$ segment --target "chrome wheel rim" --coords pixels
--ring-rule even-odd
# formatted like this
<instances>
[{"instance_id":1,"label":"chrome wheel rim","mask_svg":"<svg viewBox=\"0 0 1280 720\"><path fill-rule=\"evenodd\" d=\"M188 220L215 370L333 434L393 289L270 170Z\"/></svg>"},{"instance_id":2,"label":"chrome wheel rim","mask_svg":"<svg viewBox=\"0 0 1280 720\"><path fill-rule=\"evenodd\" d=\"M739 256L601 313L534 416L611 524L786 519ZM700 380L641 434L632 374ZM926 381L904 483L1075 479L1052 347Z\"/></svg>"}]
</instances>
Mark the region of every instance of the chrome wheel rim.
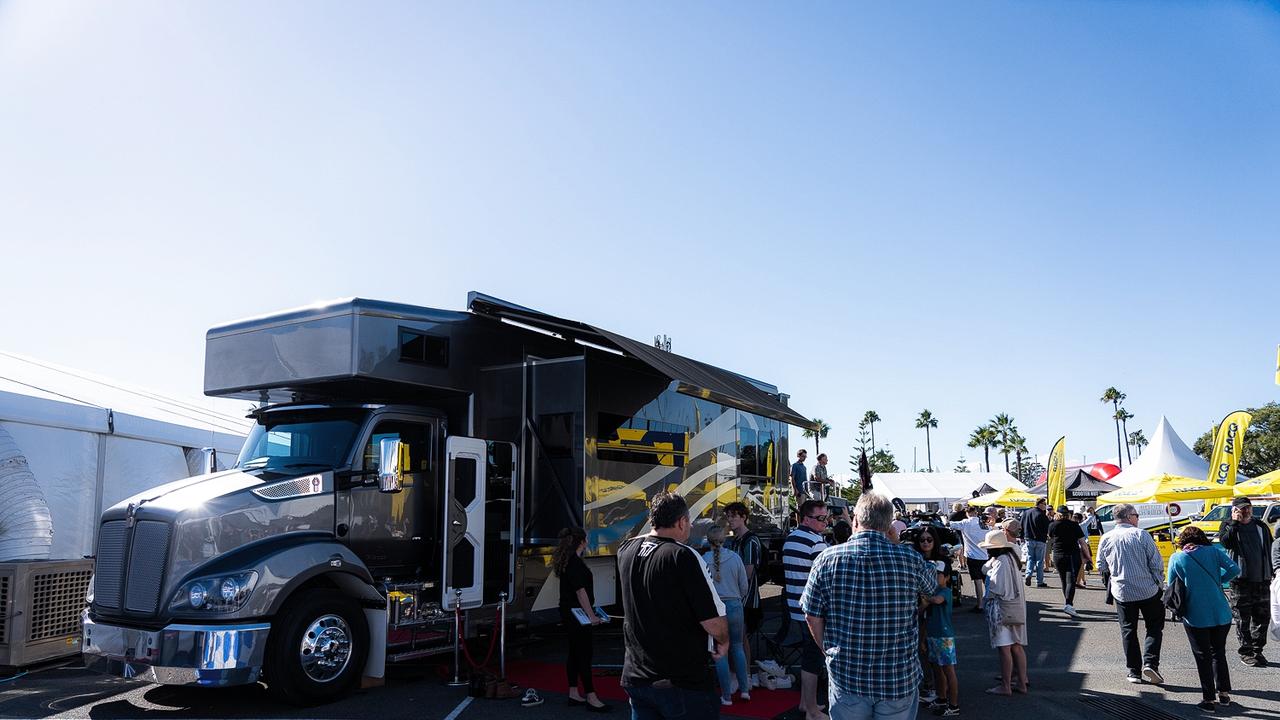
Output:
<instances>
[{"instance_id":1,"label":"chrome wheel rim","mask_svg":"<svg viewBox=\"0 0 1280 720\"><path fill-rule=\"evenodd\" d=\"M342 617L332 614L327 614L314 620L307 628L303 635L299 650L299 658L302 669L309 679L319 683L330 682L337 678L349 664L352 653L352 636L349 626Z\"/></svg>"}]
</instances>

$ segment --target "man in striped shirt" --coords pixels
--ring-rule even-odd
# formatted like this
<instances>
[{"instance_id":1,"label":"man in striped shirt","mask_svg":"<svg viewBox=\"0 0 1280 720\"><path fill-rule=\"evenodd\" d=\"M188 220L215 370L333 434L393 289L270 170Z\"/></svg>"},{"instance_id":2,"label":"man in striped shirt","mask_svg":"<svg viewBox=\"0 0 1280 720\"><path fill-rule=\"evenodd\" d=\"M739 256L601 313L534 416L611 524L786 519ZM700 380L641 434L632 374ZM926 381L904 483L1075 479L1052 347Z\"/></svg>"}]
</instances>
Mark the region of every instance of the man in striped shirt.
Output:
<instances>
[{"instance_id":1,"label":"man in striped shirt","mask_svg":"<svg viewBox=\"0 0 1280 720\"><path fill-rule=\"evenodd\" d=\"M791 622L799 626L802 637L801 672L801 695L800 708L808 720L826 720L826 715L821 712L817 700L818 676L824 666L824 658L807 627L805 615L800 603L814 559L828 547L823 538L828 519L826 504L816 500L807 500L799 506L799 524L787 537L783 547L784 593Z\"/></svg>"},{"instance_id":2,"label":"man in striped shirt","mask_svg":"<svg viewBox=\"0 0 1280 720\"><path fill-rule=\"evenodd\" d=\"M1114 509L1115 526L1100 539L1096 561L1101 576L1110 578L1109 589L1115 599L1128 672L1128 682L1139 683L1144 679L1155 684L1163 684L1163 678L1159 672L1160 654L1165 616L1165 609L1162 601L1163 561L1151 535L1137 526L1139 514L1132 504L1119 504ZM1140 654L1137 633L1139 615L1143 619L1146 630L1145 643Z\"/></svg>"}]
</instances>

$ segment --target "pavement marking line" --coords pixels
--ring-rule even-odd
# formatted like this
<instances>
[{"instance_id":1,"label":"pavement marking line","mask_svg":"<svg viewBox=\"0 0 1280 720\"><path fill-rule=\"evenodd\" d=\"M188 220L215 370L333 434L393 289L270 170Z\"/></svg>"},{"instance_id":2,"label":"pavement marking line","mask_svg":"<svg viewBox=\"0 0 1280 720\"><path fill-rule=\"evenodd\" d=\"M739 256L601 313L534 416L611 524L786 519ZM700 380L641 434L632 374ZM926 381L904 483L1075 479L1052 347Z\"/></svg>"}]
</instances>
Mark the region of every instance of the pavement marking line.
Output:
<instances>
[{"instance_id":1,"label":"pavement marking line","mask_svg":"<svg viewBox=\"0 0 1280 720\"><path fill-rule=\"evenodd\" d=\"M471 703L474 698L468 696L461 701L458 706L456 706L452 712L443 719L445 720L455 720Z\"/></svg>"}]
</instances>

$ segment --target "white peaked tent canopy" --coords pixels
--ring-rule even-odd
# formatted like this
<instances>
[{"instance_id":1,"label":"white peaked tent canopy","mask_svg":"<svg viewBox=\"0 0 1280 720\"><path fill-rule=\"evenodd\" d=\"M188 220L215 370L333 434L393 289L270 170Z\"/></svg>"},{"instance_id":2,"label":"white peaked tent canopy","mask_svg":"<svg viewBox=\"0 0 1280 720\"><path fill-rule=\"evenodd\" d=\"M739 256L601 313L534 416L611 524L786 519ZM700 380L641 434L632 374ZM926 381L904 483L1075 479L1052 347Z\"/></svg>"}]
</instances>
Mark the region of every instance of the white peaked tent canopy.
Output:
<instances>
[{"instance_id":1,"label":"white peaked tent canopy","mask_svg":"<svg viewBox=\"0 0 1280 720\"><path fill-rule=\"evenodd\" d=\"M1008 488L1026 489L1011 475L1004 472L978 473L877 473L872 476L872 490L892 498L899 498L907 504L937 503L941 504L970 499L974 491L989 486L993 491Z\"/></svg>"},{"instance_id":2,"label":"white peaked tent canopy","mask_svg":"<svg viewBox=\"0 0 1280 720\"><path fill-rule=\"evenodd\" d=\"M1140 457L1136 459L1119 474L1107 481L1121 488L1167 474L1204 480L1208 476L1209 462L1190 449L1173 429L1166 418L1162 416L1150 441Z\"/></svg>"}]
</instances>

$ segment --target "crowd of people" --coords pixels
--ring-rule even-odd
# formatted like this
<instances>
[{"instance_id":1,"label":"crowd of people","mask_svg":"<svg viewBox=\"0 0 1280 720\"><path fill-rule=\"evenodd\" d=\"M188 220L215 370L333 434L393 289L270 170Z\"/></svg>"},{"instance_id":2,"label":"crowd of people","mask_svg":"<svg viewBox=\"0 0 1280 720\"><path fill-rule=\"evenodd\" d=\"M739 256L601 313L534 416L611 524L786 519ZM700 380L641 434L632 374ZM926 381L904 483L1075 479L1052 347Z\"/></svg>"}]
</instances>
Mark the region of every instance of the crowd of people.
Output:
<instances>
[{"instance_id":1,"label":"crowd of people","mask_svg":"<svg viewBox=\"0 0 1280 720\"><path fill-rule=\"evenodd\" d=\"M1231 703L1232 687L1225 646L1234 619L1243 663L1262 667L1270 620L1270 581L1280 566L1280 545L1263 523L1252 520L1248 498L1237 498L1215 545L1196 526L1183 527L1167 569L1150 533L1139 528L1134 505L1115 506L1115 527L1103 535L1096 515L1038 504L1015 518L1000 508L957 505L950 517L904 516L886 496L867 491L846 518L835 521L824 500L801 501L782 549L784 612L801 627L799 708L807 720L913 719L922 708L944 718L961 715L953 610L961 604L960 584L968 577L977 603L969 611L984 615L989 642L1000 670L987 694L1012 696L1029 692L1027 586L1045 587L1046 567L1056 570L1063 592L1062 612L1075 619L1074 592L1085 583L1085 568L1096 568L1115 607L1129 682L1163 684L1159 663L1167 610L1173 609L1186 632L1202 688L1202 709ZM688 545L693 522L683 496L663 491L650 500L651 532L624 542L618 558L626 653L621 678L634 720L717 717L721 708L751 701L752 678L747 636L761 624L759 584L765 553L760 539L748 527L749 510L743 503L728 504L721 523L706 532L707 550L701 554ZM569 703L600 713L612 709L595 695L591 682L591 627L596 624L590 572L579 557L586 542L580 529L565 530L553 566L561 581L561 614L568 629ZM817 696L824 673L829 695ZM1100 536L1095 557L1089 536Z\"/></svg>"}]
</instances>

